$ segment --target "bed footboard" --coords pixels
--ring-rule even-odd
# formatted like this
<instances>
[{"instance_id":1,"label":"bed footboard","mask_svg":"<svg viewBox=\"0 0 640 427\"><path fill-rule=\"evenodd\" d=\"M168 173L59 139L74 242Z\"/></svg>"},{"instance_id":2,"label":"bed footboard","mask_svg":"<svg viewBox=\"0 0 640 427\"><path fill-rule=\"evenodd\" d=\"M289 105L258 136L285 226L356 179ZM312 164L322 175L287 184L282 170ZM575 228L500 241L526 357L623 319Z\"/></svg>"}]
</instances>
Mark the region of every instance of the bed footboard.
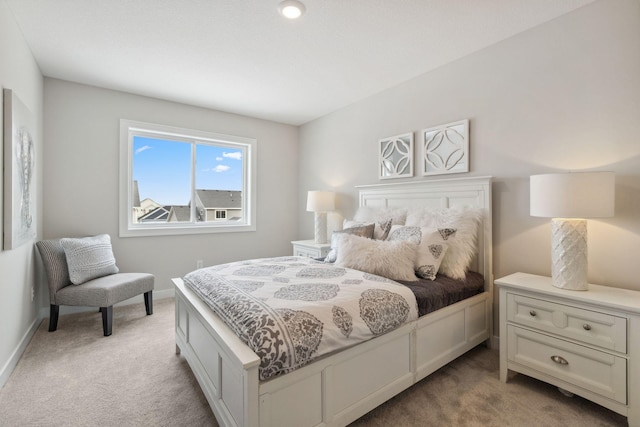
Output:
<instances>
[{"instance_id":1,"label":"bed footboard","mask_svg":"<svg viewBox=\"0 0 640 427\"><path fill-rule=\"evenodd\" d=\"M184 286L181 279L173 279L176 289L176 344L190 365L220 425L226 426L344 426L355 420L470 349L489 338L490 294L486 292L430 314L382 336L318 360L293 372L259 383L258 378L259 358L192 292Z\"/></svg>"}]
</instances>

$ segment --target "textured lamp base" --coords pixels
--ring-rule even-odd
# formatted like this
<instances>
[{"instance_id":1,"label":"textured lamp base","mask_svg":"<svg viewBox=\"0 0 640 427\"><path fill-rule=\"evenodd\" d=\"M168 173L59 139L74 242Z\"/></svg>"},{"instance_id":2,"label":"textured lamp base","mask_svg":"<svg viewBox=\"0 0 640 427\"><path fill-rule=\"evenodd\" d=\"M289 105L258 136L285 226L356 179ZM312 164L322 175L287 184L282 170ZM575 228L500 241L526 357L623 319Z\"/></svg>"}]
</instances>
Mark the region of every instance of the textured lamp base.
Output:
<instances>
[{"instance_id":1,"label":"textured lamp base","mask_svg":"<svg viewBox=\"0 0 640 427\"><path fill-rule=\"evenodd\" d=\"M580 219L552 219L552 283L554 287L570 290L578 290L583 291L588 290L587 273L588 268L587 259L587 227L586 220Z\"/></svg>"},{"instance_id":2,"label":"textured lamp base","mask_svg":"<svg viewBox=\"0 0 640 427\"><path fill-rule=\"evenodd\" d=\"M317 244L323 244L327 243L327 212L315 212L314 219L315 224L314 237L314 242Z\"/></svg>"}]
</instances>

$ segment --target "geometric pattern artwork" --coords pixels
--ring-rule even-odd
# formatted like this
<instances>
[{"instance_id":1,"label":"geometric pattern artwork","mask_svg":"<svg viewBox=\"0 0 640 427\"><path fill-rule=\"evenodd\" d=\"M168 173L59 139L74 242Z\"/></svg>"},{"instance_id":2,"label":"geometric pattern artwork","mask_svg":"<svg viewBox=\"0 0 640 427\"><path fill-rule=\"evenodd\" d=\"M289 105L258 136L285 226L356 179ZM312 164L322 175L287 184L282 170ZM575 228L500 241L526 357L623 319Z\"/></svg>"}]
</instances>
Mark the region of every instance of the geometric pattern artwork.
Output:
<instances>
[{"instance_id":1,"label":"geometric pattern artwork","mask_svg":"<svg viewBox=\"0 0 640 427\"><path fill-rule=\"evenodd\" d=\"M413 133L408 133L379 140L379 178L383 179L407 177L413 177Z\"/></svg>"},{"instance_id":2,"label":"geometric pattern artwork","mask_svg":"<svg viewBox=\"0 0 640 427\"><path fill-rule=\"evenodd\" d=\"M424 142L424 147L422 166L422 176L445 174L469 172L469 139L468 135L469 119L464 120L435 127L423 130Z\"/></svg>"}]
</instances>

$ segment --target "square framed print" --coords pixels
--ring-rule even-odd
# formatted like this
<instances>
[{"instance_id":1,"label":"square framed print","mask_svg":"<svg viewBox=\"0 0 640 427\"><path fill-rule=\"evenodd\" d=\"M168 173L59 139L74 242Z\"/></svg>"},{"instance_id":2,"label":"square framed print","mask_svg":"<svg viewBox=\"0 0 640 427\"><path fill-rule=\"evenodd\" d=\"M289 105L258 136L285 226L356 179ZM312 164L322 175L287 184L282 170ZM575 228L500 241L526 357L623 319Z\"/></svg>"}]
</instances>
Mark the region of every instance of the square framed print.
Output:
<instances>
[{"instance_id":1,"label":"square framed print","mask_svg":"<svg viewBox=\"0 0 640 427\"><path fill-rule=\"evenodd\" d=\"M31 113L11 89L3 89L4 125L3 135L4 147L4 195L3 224L4 230L3 249L8 250L13 249L36 237L36 214L34 182L35 162L35 155L33 119Z\"/></svg>"},{"instance_id":2,"label":"square framed print","mask_svg":"<svg viewBox=\"0 0 640 427\"><path fill-rule=\"evenodd\" d=\"M422 166L422 176L446 174L469 172L469 119L459 121L430 128L422 131L424 139Z\"/></svg>"},{"instance_id":3,"label":"square framed print","mask_svg":"<svg viewBox=\"0 0 640 427\"><path fill-rule=\"evenodd\" d=\"M407 177L413 177L413 132L412 132L379 140L378 150L379 154L379 179L385 179Z\"/></svg>"}]
</instances>

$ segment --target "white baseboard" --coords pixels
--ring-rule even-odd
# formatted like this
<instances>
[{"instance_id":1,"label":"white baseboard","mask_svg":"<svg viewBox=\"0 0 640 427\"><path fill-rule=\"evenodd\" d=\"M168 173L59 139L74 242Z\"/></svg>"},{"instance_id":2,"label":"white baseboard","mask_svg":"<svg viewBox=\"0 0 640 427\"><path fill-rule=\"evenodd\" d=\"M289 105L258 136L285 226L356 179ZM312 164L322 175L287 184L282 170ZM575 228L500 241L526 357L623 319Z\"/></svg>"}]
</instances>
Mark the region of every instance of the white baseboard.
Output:
<instances>
[{"instance_id":1,"label":"white baseboard","mask_svg":"<svg viewBox=\"0 0 640 427\"><path fill-rule=\"evenodd\" d=\"M0 390L5 385L18 362L39 326L42 319L38 316L31 324L18 345L0 371Z\"/></svg>"}]
</instances>

